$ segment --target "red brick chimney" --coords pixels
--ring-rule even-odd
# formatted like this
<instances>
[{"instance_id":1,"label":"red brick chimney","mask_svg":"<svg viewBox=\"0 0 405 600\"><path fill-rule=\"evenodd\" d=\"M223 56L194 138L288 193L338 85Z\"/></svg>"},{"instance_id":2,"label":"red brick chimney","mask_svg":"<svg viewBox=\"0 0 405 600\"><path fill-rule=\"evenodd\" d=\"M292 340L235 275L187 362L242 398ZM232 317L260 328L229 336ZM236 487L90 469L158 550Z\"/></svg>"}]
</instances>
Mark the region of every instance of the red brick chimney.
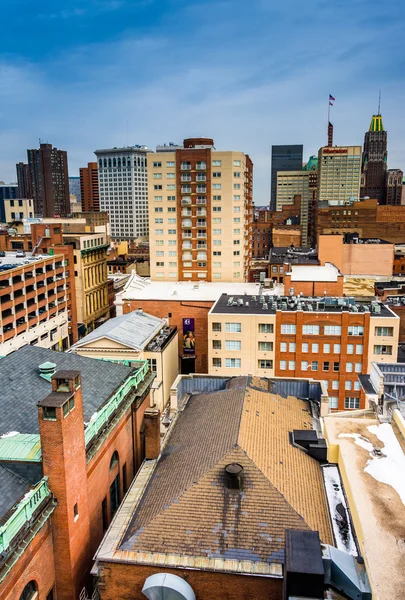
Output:
<instances>
[{"instance_id":1,"label":"red brick chimney","mask_svg":"<svg viewBox=\"0 0 405 600\"><path fill-rule=\"evenodd\" d=\"M160 453L160 411L155 408L147 408L144 413L145 435L145 460L157 459Z\"/></svg>"},{"instance_id":2,"label":"red brick chimney","mask_svg":"<svg viewBox=\"0 0 405 600\"><path fill-rule=\"evenodd\" d=\"M38 403L38 414L42 453L43 474L49 478L49 486L57 502L57 507L52 517L57 596L59 600L77 600L84 585L88 570L91 564L90 539L90 530L86 465L81 379L79 371L59 371L52 376L52 392Z\"/></svg>"}]
</instances>

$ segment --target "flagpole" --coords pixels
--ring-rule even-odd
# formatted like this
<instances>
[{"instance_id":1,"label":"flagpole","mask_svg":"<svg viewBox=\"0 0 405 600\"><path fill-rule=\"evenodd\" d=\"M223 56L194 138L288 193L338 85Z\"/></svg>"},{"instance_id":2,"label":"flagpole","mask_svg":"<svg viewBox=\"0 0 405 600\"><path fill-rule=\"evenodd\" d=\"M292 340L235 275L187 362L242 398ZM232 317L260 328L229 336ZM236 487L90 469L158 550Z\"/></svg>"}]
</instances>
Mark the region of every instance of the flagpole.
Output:
<instances>
[{"instance_id":1,"label":"flagpole","mask_svg":"<svg viewBox=\"0 0 405 600\"><path fill-rule=\"evenodd\" d=\"M328 143L329 141L329 132L330 114L330 108L331 104L330 99L330 93L328 96L328 121L327 125L328 137Z\"/></svg>"}]
</instances>

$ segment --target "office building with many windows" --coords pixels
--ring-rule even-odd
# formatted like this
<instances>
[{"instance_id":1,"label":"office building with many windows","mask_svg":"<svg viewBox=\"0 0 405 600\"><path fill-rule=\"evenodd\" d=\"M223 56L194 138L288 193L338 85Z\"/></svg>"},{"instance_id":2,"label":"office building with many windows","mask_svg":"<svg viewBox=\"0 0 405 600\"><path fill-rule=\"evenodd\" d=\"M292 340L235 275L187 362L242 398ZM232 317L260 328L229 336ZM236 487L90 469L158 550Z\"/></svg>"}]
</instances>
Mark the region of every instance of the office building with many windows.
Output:
<instances>
[{"instance_id":1,"label":"office building with many windows","mask_svg":"<svg viewBox=\"0 0 405 600\"><path fill-rule=\"evenodd\" d=\"M276 210L277 190L277 173L285 171L295 171L302 170L303 164L303 145L272 145L271 172L271 189L270 210L274 211Z\"/></svg>"},{"instance_id":2,"label":"office building with many windows","mask_svg":"<svg viewBox=\"0 0 405 600\"><path fill-rule=\"evenodd\" d=\"M209 373L213 375L244 375L251 374L263 377L275 376L297 378L312 376L315 380L324 380L328 392L330 410L339 410L360 408L360 386L358 375L367 373L373 361L391 362L398 352L399 318L391 309L378 302L368 304L356 302L351 298L274 297L264 296L231 296L223 294L208 313L208 329Z\"/></svg>"},{"instance_id":3,"label":"office building with many windows","mask_svg":"<svg viewBox=\"0 0 405 600\"><path fill-rule=\"evenodd\" d=\"M184 139L184 146L171 151L157 152L149 157L148 182L149 190L150 256L151 278L155 280L177 281L225 281L242 282L247 280L251 254L251 239L253 215L252 192L252 161L244 152L218 151L214 148L214 140L205 138Z\"/></svg>"},{"instance_id":4,"label":"office building with many windows","mask_svg":"<svg viewBox=\"0 0 405 600\"><path fill-rule=\"evenodd\" d=\"M131 146L133 147L115 148L95 151L98 162L98 175L100 202L100 210L107 212L110 218L111 230L111 236L114 241L131 240L148 235L149 231L148 222L148 208L147 155L149 151L146 146Z\"/></svg>"},{"instance_id":5,"label":"office building with many windows","mask_svg":"<svg viewBox=\"0 0 405 600\"><path fill-rule=\"evenodd\" d=\"M359 199L360 193L361 172L362 150L361 146L339 146L329 147L321 147L318 154L318 170L319 174L318 187L318 201L333 204L349 203L350 201Z\"/></svg>"}]
</instances>

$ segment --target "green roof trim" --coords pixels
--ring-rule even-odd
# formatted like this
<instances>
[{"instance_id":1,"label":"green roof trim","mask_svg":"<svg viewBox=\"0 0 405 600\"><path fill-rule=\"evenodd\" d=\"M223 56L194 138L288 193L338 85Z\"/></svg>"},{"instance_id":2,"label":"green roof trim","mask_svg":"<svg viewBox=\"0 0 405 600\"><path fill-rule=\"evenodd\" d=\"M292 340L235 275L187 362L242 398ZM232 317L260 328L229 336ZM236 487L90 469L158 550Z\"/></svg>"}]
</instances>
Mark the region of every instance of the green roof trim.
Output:
<instances>
[{"instance_id":1,"label":"green roof trim","mask_svg":"<svg viewBox=\"0 0 405 600\"><path fill-rule=\"evenodd\" d=\"M12 461L35 462L41 462L42 458L40 439L39 434L25 434L10 432L10 434L0 437L0 461Z\"/></svg>"}]
</instances>

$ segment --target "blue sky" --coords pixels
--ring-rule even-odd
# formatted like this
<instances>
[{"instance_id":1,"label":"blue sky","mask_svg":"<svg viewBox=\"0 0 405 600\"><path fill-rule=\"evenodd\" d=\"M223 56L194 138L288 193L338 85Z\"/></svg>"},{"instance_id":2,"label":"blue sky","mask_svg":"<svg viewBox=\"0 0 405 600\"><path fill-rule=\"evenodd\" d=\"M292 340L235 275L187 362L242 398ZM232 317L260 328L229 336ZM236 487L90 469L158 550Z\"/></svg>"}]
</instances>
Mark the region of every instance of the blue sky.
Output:
<instances>
[{"instance_id":1,"label":"blue sky","mask_svg":"<svg viewBox=\"0 0 405 600\"><path fill-rule=\"evenodd\" d=\"M242 0L42 0L11 0L2 3L2 32L0 60L0 180L15 181L15 163L26 158L26 148L38 146L38 138L68 151L70 175L78 175L79 167L94 159L95 148L125 145L128 137L129 144L145 144L153 148L157 144L199 135L215 138L217 148L241 150L251 155L255 166L255 204L268 203L270 178L270 145L303 142L305 155L314 154L326 140L327 100L329 92L337 99L332 113L336 144L361 144L382 89L382 112L389 139L389 166L405 168L405 16L401 0L313 0L305 3L298 1Z\"/></svg>"}]
</instances>

